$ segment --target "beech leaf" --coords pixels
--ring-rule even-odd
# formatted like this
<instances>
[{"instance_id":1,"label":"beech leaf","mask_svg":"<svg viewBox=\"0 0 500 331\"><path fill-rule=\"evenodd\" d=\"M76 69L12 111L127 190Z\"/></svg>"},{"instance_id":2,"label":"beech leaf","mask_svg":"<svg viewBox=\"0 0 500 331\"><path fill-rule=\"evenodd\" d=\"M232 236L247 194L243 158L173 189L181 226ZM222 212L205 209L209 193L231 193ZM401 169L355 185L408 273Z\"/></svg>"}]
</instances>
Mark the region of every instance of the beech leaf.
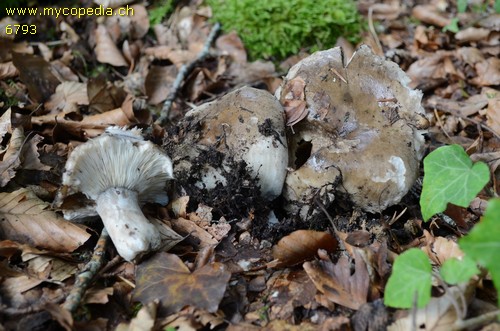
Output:
<instances>
[{"instance_id":1,"label":"beech leaf","mask_svg":"<svg viewBox=\"0 0 500 331\"><path fill-rule=\"evenodd\" d=\"M314 257L319 249L324 249L331 254L338 246L337 240L330 233L310 230L298 230L281 239L273 248L273 258L278 261L277 266L282 267L289 266L306 261Z\"/></svg>"},{"instance_id":2,"label":"beech leaf","mask_svg":"<svg viewBox=\"0 0 500 331\"><path fill-rule=\"evenodd\" d=\"M47 210L49 204L39 199L32 191L23 188L11 193L0 193L0 233L4 239L8 239L28 244L34 247L41 248L57 252L72 252L85 243L91 237L85 227L76 225L65 220L60 216L51 210Z\"/></svg>"},{"instance_id":3,"label":"beech leaf","mask_svg":"<svg viewBox=\"0 0 500 331\"><path fill-rule=\"evenodd\" d=\"M470 203L489 181L489 168L485 163L481 162L473 163L460 145L451 145L438 148L427 156L424 160L424 178L420 203L422 214L424 221L429 220L433 215L444 211L448 203L463 207L468 207Z\"/></svg>"},{"instance_id":4,"label":"beech leaf","mask_svg":"<svg viewBox=\"0 0 500 331\"><path fill-rule=\"evenodd\" d=\"M160 300L159 310L162 315L166 315L174 313L189 305L212 312L216 312L225 292L226 287L231 275L224 264L220 263L214 263L206 265L192 273L190 271L180 258L175 255L162 252L142 263L137 267L136 278L136 287L133 293L133 300L138 301L145 305L157 299Z\"/></svg>"}]
</instances>

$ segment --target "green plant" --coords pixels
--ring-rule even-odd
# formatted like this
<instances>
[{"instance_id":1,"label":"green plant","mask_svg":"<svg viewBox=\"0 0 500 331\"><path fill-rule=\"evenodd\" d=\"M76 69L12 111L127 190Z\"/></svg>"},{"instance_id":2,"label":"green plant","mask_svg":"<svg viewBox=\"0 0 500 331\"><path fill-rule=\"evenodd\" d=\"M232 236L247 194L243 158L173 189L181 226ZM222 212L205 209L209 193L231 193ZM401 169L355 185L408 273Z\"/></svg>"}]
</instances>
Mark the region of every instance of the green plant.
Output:
<instances>
[{"instance_id":1,"label":"green plant","mask_svg":"<svg viewBox=\"0 0 500 331\"><path fill-rule=\"evenodd\" d=\"M478 13L483 13L488 12L488 8L491 8L490 1L484 1L481 3L475 3L470 5L470 11ZM444 32L449 31L455 33L460 32L459 21L458 17L453 17L448 25L444 26L442 30ZM457 13L465 13L469 4L467 0L457 0ZM500 13L500 0L495 0L493 5L493 9L497 14Z\"/></svg>"},{"instance_id":2,"label":"green plant","mask_svg":"<svg viewBox=\"0 0 500 331\"><path fill-rule=\"evenodd\" d=\"M153 26L161 23L164 18L166 17L173 11L174 7L174 0L162 0L163 2L164 3L158 5L154 8L153 9L149 9L149 15L150 25Z\"/></svg>"},{"instance_id":3,"label":"green plant","mask_svg":"<svg viewBox=\"0 0 500 331\"><path fill-rule=\"evenodd\" d=\"M342 36L353 42L359 41L363 25L361 17L353 0L318 0L314 2L306 0L206 0L213 10L213 19L220 22L225 32L236 31L242 39L251 59L266 58L282 59L291 54L295 54L302 48L309 48L313 51L332 47L338 37Z\"/></svg>"},{"instance_id":4,"label":"green plant","mask_svg":"<svg viewBox=\"0 0 500 331\"><path fill-rule=\"evenodd\" d=\"M474 164L460 146L452 145L439 148L428 155L424 161L424 181L421 199L421 206L424 220L428 220L431 216L444 210L447 204L459 202L461 206L467 206L489 180L489 168L484 164L479 162ZM480 223L475 226L469 234L459 240L459 245L465 255L461 260L453 258L445 261L440 270L440 278L449 284L455 284L467 282L472 277L480 272L477 265L484 267L491 274L496 290L500 289L500 229L500 199L494 198L489 200L487 208ZM395 261L392 273L385 289L384 301L386 305L401 308L410 308L416 303L419 308L424 306L430 301L432 272L430 262L424 252L415 248L402 253Z\"/></svg>"}]
</instances>

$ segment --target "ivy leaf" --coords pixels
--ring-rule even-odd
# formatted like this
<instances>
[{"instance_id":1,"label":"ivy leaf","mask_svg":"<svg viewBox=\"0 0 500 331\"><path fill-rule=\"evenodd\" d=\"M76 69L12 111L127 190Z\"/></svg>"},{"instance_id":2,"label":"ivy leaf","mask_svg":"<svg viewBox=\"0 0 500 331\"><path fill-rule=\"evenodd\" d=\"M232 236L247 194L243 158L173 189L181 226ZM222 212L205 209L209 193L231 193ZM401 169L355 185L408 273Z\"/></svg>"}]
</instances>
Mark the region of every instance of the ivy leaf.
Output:
<instances>
[{"instance_id":1,"label":"ivy leaf","mask_svg":"<svg viewBox=\"0 0 500 331\"><path fill-rule=\"evenodd\" d=\"M385 289L384 302L385 305L397 308L410 308L414 306L416 294L416 303L419 308L424 307L430 301L431 293L432 268L429 260L426 254L418 249L414 248L406 251L399 256L395 261L392 272Z\"/></svg>"},{"instance_id":2,"label":"ivy leaf","mask_svg":"<svg viewBox=\"0 0 500 331\"><path fill-rule=\"evenodd\" d=\"M440 273L444 281L452 285L463 283L467 282L473 276L479 274L480 270L478 269L476 264L474 260L467 256L464 256L461 260L454 258L447 259L443 264L440 270Z\"/></svg>"},{"instance_id":3,"label":"ivy leaf","mask_svg":"<svg viewBox=\"0 0 500 331\"><path fill-rule=\"evenodd\" d=\"M476 224L469 234L459 240L459 246L466 254L488 269L493 279L496 288L500 290L500 264L497 262L500 261L500 199L496 198L489 201L488 206L480 223ZM498 304L500 305L500 298Z\"/></svg>"},{"instance_id":4,"label":"ivy leaf","mask_svg":"<svg viewBox=\"0 0 500 331\"><path fill-rule=\"evenodd\" d=\"M485 163L481 162L473 163L460 145L451 145L438 148L427 156L424 160L424 176L422 192L420 199L420 203L422 214L424 221L429 220L433 215L445 211L448 202L463 207L468 207L470 203L489 181L489 168Z\"/></svg>"}]
</instances>

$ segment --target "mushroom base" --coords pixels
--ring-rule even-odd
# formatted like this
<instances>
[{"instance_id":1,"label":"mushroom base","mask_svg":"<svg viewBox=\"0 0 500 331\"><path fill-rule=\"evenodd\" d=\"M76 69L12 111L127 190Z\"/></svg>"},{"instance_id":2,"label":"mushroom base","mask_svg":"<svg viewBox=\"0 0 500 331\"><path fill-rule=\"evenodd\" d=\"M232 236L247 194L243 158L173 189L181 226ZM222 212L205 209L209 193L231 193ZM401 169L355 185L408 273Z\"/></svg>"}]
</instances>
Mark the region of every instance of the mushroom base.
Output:
<instances>
[{"instance_id":1,"label":"mushroom base","mask_svg":"<svg viewBox=\"0 0 500 331\"><path fill-rule=\"evenodd\" d=\"M101 193L96 201L97 205L96 209L118 252L125 260L131 261L143 253L160 248L161 243L161 237L155 226L149 222L142 212L138 202L138 196L136 192L123 188L112 188Z\"/></svg>"}]
</instances>

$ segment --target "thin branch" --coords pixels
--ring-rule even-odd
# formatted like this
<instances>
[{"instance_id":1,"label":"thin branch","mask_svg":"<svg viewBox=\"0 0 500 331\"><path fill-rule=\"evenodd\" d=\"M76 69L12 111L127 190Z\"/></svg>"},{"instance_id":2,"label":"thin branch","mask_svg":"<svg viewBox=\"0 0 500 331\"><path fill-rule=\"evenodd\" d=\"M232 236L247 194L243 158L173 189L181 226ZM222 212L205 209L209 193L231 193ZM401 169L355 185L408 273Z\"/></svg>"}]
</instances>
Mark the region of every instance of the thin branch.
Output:
<instances>
[{"instance_id":1,"label":"thin branch","mask_svg":"<svg viewBox=\"0 0 500 331\"><path fill-rule=\"evenodd\" d=\"M210 47L219 32L221 27L219 23L215 23L215 24L209 34L202 50L198 55L195 60L188 64L184 64L179 71L169 94L164 102L159 118L155 122L155 124L162 126L166 124L170 110L175 99L176 98L185 79L193 70L196 66L210 55Z\"/></svg>"},{"instance_id":2,"label":"thin branch","mask_svg":"<svg viewBox=\"0 0 500 331\"><path fill-rule=\"evenodd\" d=\"M105 228L103 228L101 235L95 247L93 255L91 259L87 264L81 273L76 276L76 280L73 288L67 297L63 305L63 308L69 311L73 314L77 309L81 302L87 289L90 285L94 277L101 268L104 262L104 256L107 245L109 241L109 236Z\"/></svg>"}]
</instances>

